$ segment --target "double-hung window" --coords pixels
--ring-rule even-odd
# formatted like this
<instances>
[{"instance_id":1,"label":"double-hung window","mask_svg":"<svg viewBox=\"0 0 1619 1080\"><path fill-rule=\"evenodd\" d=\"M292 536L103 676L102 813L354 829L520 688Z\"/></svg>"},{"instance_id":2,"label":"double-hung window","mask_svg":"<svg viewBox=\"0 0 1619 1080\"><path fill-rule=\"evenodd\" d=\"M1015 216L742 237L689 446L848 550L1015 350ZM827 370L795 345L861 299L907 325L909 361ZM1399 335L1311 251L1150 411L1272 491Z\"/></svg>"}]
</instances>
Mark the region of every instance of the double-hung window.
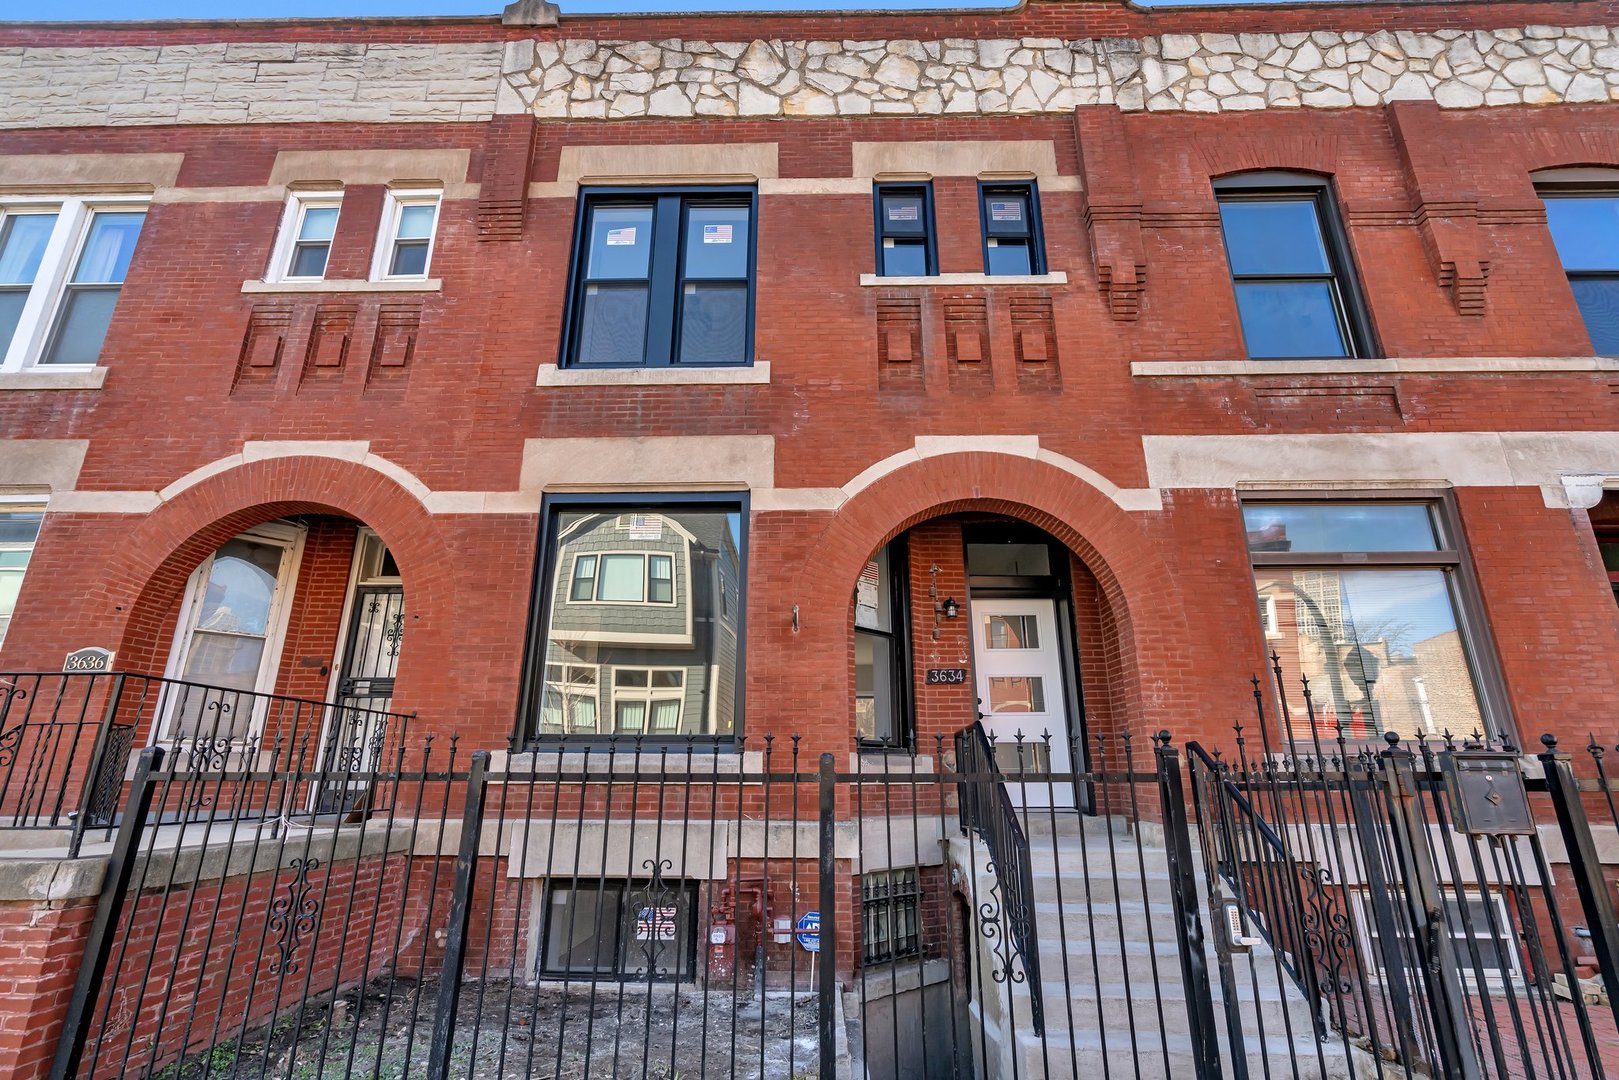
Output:
<instances>
[{"instance_id":1,"label":"double-hung window","mask_svg":"<svg viewBox=\"0 0 1619 1080\"><path fill-rule=\"evenodd\" d=\"M1345 358L1370 354L1370 327L1359 298L1345 241L1327 185L1316 178L1261 172L1223 180L1216 184L1219 212L1247 355L1251 358Z\"/></svg>"},{"instance_id":2,"label":"double-hung window","mask_svg":"<svg viewBox=\"0 0 1619 1080\"><path fill-rule=\"evenodd\" d=\"M43 519L43 508L36 505L0 505L0 643L3 643L15 610L19 593Z\"/></svg>"},{"instance_id":3,"label":"double-hung window","mask_svg":"<svg viewBox=\"0 0 1619 1080\"><path fill-rule=\"evenodd\" d=\"M938 268L931 184L879 184L875 189L877 256L877 271L880 276L916 277L937 275Z\"/></svg>"},{"instance_id":4,"label":"double-hung window","mask_svg":"<svg viewBox=\"0 0 1619 1080\"><path fill-rule=\"evenodd\" d=\"M1598 355L1619 355L1619 193L1550 188L1542 190L1550 232L1595 351Z\"/></svg>"},{"instance_id":5,"label":"double-hung window","mask_svg":"<svg viewBox=\"0 0 1619 1080\"><path fill-rule=\"evenodd\" d=\"M734 736L740 727L743 677L743 596L747 514L742 498L681 493L634 498L580 495L548 497L542 519L545 532L526 695L527 733L536 736L639 735L670 738Z\"/></svg>"},{"instance_id":6,"label":"double-hung window","mask_svg":"<svg viewBox=\"0 0 1619 1080\"><path fill-rule=\"evenodd\" d=\"M342 201L342 191L323 191L295 192L289 197L267 281L317 281L323 279L326 273Z\"/></svg>"},{"instance_id":7,"label":"double-hung window","mask_svg":"<svg viewBox=\"0 0 1619 1080\"><path fill-rule=\"evenodd\" d=\"M127 196L59 198L0 197L0 370L19 370L33 366L88 367L99 362L105 340L145 218L147 199Z\"/></svg>"},{"instance_id":8,"label":"double-hung window","mask_svg":"<svg viewBox=\"0 0 1619 1080\"><path fill-rule=\"evenodd\" d=\"M581 198L564 356L565 363L580 366L712 366L748 364L752 358L755 259L754 250L755 192L744 187L671 190L586 190Z\"/></svg>"},{"instance_id":9,"label":"double-hung window","mask_svg":"<svg viewBox=\"0 0 1619 1080\"><path fill-rule=\"evenodd\" d=\"M1016 183L981 183L979 189L986 275L1037 275L1046 271L1038 214L1038 200L1033 181Z\"/></svg>"},{"instance_id":10,"label":"double-hung window","mask_svg":"<svg viewBox=\"0 0 1619 1080\"><path fill-rule=\"evenodd\" d=\"M381 230L376 248L372 272L373 280L408 279L422 279L428 276L442 193L435 189L421 190L390 190L385 202Z\"/></svg>"},{"instance_id":11,"label":"double-hung window","mask_svg":"<svg viewBox=\"0 0 1619 1080\"><path fill-rule=\"evenodd\" d=\"M1283 733L1313 746L1313 739L1372 741L1391 731L1406 737L1496 732L1491 718L1502 711L1499 694L1480 664L1482 626L1468 614L1476 609L1468 571L1456 540L1457 527L1440 500L1389 499L1376 501L1252 501L1242 507L1248 543L1268 651L1279 656L1292 728ZM1311 729L1299 677L1307 677L1317 725Z\"/></svg>"}]
</instances>

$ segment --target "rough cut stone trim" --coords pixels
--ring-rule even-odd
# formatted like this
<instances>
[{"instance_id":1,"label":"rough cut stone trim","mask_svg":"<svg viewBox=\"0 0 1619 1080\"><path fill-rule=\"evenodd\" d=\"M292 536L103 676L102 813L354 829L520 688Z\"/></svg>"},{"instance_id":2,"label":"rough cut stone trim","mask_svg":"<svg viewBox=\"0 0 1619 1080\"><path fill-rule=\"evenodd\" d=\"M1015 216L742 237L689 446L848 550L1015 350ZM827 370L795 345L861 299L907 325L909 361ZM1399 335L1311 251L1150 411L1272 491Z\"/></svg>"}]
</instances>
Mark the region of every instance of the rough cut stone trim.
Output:
<instances>
[{"instance_id":1,"label":"rough cut stone trim","mask_svg":"<svg viewBox=\"0 0 1619 1080\"><path fill-rule=\"evenodd\" d=\"M615 119L631 117L901 115L1064 113L1082 105L1115 104L1126 110L1217 112L1289 107L1373 106L1396 100L1435 100L1444 108L1619 100L1619 37L1613 28L1539 26L1488 31L1336 31L1230 34L1169 34L1142 38L889 40L706 42L688 40L515 42L506 45L501 111L528 109L541 118Z\"/></svg>"},{"instance_id":2,"label":"rough cut stone trim","mask_svg":"<svg viewBox=\"0 0 1619 1080\"><path fill-rule=\"evenodd\" d=\"M499 83L500 43L438 44L274 42L133 46L109 48L47 47L0 50L0 128L344 121L349 122L482 121L492 118Z\"/></svg>"}]
</instances>

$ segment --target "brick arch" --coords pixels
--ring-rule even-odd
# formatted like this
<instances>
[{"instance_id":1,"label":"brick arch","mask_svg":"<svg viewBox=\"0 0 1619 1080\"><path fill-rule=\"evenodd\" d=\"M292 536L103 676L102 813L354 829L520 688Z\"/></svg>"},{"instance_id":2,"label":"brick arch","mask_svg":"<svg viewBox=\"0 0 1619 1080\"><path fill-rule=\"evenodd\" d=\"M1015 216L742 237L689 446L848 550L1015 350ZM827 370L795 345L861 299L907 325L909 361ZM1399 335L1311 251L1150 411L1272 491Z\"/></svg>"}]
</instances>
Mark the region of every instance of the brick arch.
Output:
<instances>
[{"instance_id":1,"label":"brick arch","mask_svg":"<svg viewBox=\"0 0 1619 1080\"><path fill-rule=\"evenodd\" d=\"M1137 735L1158 729L1155 721L1193 703L1168 680L1178 643L1188 640L1188 629L1175 580L1138 521L1100 491L1069 472L1029 458L993 453L959 453L924 459L885 475L845 503L815 542L792 588L802 612L821 613L814 637L831 647L836 633L852 641L852 596L860 571L873 552L904 531L930 519L968 511L999 514L1037 525L1065 544L1096 578L1112 628L1119 667L1121 719ZM841 624L826 623L841 616Z\"/></svg>"},{"instance_id":2,"label":"brick arch","mask_svg":"<svg viewBox=\"0 0 1619 1080\"><path fill-rule=\"evenodd\" d=\"M1328 177L1338 171L1338 140L1334 135L1263 138L1200 139L1197 145L1211 181L1246 172L1275 170L1313 173Z\"/></svg>"},{"instance_id":3,"label":"brick arch","mask_svg":"<svg viewBox=\"0 0 1619 1080\"><path fill-rule=\"evenodd\" d=\"M1586 167L1619 168L1619 133L1607 131L1588 131L1570 132L1539 131L1522 137L1522 167L1525 175L1546 169Z\"/></svg>"},{"instance_id":4,"label":"brick arch","mask_svg":"<svg viewBox=\"0 0 1619 1080\"><path fill-rule=\"evenodd\" d=\"M431 516L415 496L393 480L361 464L327 457L293 457L249 462L208 477L161 505L128 531L117 556L105 567L101 584L85 612L86 622L116 627L120 668L160 674L171 620L191 574L206 557L231 538L263 522L304 514L337 515L374 528L392 551L405 583L413 663L401 672L422 668L422 653L434 653L435 623L434 614L447 611L450 555Z\"/></svg>"}]
</instances>

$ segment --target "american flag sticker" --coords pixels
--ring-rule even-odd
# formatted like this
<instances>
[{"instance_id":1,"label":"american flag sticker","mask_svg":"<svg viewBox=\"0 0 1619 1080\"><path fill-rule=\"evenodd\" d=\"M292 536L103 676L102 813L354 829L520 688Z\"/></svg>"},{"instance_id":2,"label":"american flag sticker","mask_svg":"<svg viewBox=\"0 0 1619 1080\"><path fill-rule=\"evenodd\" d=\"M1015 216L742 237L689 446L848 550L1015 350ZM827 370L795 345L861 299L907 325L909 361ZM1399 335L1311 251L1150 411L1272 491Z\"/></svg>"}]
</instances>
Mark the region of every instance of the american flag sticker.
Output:
<instances>
[{"instance_id":1,"label":"american flag sticker","mask_svg":"<svg viewBox=\"0 0 1619 1080\"><path fill-rule=\"evenodd\" d=\"M1016 201L990 201L990 216L992 221L1003 221L1012 222L1021 221L1023 216L1021 203Z\"/></svg>"},{"instance_id":2,"label":"american flag sticker","mask_svg":"<svg viewBox=\"0 0 1619 1080\"><path fill-rule=\"evenodd\" d=\"M636 939L642 941L676 941L678 909L669 905L659 907L644 907L639 910L637 920Z\"/></svg>"},{"instance_id":3,"label":"american flag sticker","mask_svg":"<svg viewBox=\"0 0 1619 1080\"><path fill-rule=\"evenodd\" d=\"M633 246L636 242L637 227L623 227L615 229L608 229L605 242L607 246Z\"/></svg>"},{"instance_id":4,"label":"american flag sticker","mask_svg":"<svg viewBox=\"0 0 1619 1080\"><path fill-rule=\"evenodd\" d=\"M887 209L888 221L915 221L919 219L919 207L915 204L890 204Z\"/></svg>"},{"instance_id":5,"label":"american flag sticker","mask_svg":"<svg viewBox=\"0 0 1619 1080\"><path fill-rule=\"evenodd\" d=\"M729 224L707 224L702 227L702 243L707 244L731 244L733 240L733 226Z\"/></svg>"}]
</instances>

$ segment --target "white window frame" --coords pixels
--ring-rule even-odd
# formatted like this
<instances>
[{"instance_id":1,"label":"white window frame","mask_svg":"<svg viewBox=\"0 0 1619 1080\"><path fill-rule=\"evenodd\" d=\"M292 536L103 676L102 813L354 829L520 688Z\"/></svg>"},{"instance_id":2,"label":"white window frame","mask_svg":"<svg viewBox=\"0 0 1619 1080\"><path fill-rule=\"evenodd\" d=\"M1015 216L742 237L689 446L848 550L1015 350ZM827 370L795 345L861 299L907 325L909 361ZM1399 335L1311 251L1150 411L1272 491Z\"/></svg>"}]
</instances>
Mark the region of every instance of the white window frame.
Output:
<instances>
[{"instance_id":1,"label":"white window frame","mask_svg":"<svg viewBox=\"0 0 1619 1080\"><path fill-rule=\"evenodd\" d=\"M683 720L688 671L685 667L625 665L609 665L612 675L610 690L612 733L625 734L627 730L620 727L617 714L620 700L642 703L645 707L643 727L636 734L651 735L661 732L678 735ZM656 702L674 700L679 704L674 729L651 728L652 707ZM644 672L647 677L647 686L619 688L618 673L627 671ZM680 672L682 682L678 688L652 686L652 675L658 672Z\"/></svg>"},{"instance_id":2,"label":"white window frame","mask_svg":"<svg viewBox=\"0 0 1619 1080\"><path fill-rule=\"evenodd\" d=\"M0 495L0 513L38 512L41 516L41 530L44 523L43 519L48 509L47 500L38 496L16 495ZM36 539L28 544L0 543L0 551L26 550L29 554L29 564L32 560L32 555L38 544L37 533ZM9 631L9 625L16 613L15 608L10 616L0 614L0 646L4 643ZM25 579L28 569L28 564L22 567L22 574Z\"/></svg>"},{"instance_id":3,"label":"white window frame","mask_svg":"<svg viewBox=\"0 0 1619 1080\"><path fill-rule=\"evenodd\" d=\"M675 606L678 602L677 577L677 554L673 552L615 549L576 552L566 582L567 603L615 606L644 606L666 608ZM628 556L640 558L642 563L643 596L641 600L608 600L600 598L602 557ZM651 600L651 560L658 557L670 560L670 597L667 601ZM586 599L573 599L572 587L576 578L578 562L582 558L595 558L595 571L592 576L592 596Z\"/></svg>"},{"instance_id":4,"label":"white window frame","mask_svg":"<svg viewBox=\"0 0 1619 1080\"><path fill-rule=\"evenodd\" d=\"M37 274L25 301L11 344L0 361L0 372L31 370L68 374L94 370L100 363L90 364L44 364L42 360L51 343L66 295L66 286L73 273L89 231L92 218L97 211L147 210L152 199L144 195L58 195L43 194L0 195L0 225L6 215L28 212L56 212L57 219L43 253Z\"/></svg>"},{"instance_id":5,"label":"white window frame","mask_svg":"<svg viewBox=\"0 0 1619 1080\"><path fill-rule=\"evenodd\" d=\"M265 282L310 282L326 280L326 272L330 266L331 249L335 244L336 226L340 224L344 191L340 188L298 190L289 192L274 245L268 270L265 277ZM311 208L337 208L339 221L334 225L334 240L328 246L328 257L319 276L296 276L290 273L296 242L305 214Z\"/></svg>"},{"instance_id":6,"label":"white window frame","mask_svg":"<svg viewBox=\"0 0 1619 1080\"><path fill-rule=\"evenodd\" d=\"M1463 933L1466 928L1458 919L1454 927L1449 920L1448 902L1478 900L1492 906L1495 910L1497 926L1508 932L1509 937L1497 943L1498 951L1508 960L1509 968L1484 972L1485 989L1498 989L1510 983L1515 986L1522 984L1523 975L1515 926L1499 887L1483 894L1478 888L1443 886L1446 903L1446 931L1458 961L1457 972L1470 986L1479 983L1479 971L1474 967L1468 945L1469 936ZM1350 893L1359 927L1361 947L1372 978L1387 983L1382 957L1373 941L1376 924L1371 909L1373 902L1369 889L1357 888ZM1474 939L1487 941L1490 926L1487 922L1472 926ZM1403 894L1395 888L1390 895L1391 902L1397 905L1405 903Z\"/></svg>"},{"instance_id":7,"label":"white window frame","mask_svg":"<svg viewBox=\"0 0 1619 1080\"><path fill-rule=\"evenodd\" d=\"M371 281L414 281L427 280L430 276L442 206L442 190L437 188L390 189L386 193L381 223L373 254L370 276ZM427 239L427 252L423 270L420 274L394 274L390 272L403 209L408 206L430 205L434 207L433 225Z\"/></svg>"},{"instance_id":8,"label":"white window frame","mask_svg":"<svg viewBox=\"0 0 1619 1080\"><path fill-rule=\"evenodd\" d=\"M602 665L569 660L547 663L541 695L541 727L544 727L545 694L554 688L560 699L561 734L565 736L577 734L602 734L602 712L601 701ZM594 702L596 713L594 730L588 732L572 727L570 699L588 697ZM591 694L586 694L569 688L576 685L570 681L571 671L589 671L594 677ZM558 681L552 681L549 670L554 667L561 669L562 678Z\"/></svg>"}]
</instances>

